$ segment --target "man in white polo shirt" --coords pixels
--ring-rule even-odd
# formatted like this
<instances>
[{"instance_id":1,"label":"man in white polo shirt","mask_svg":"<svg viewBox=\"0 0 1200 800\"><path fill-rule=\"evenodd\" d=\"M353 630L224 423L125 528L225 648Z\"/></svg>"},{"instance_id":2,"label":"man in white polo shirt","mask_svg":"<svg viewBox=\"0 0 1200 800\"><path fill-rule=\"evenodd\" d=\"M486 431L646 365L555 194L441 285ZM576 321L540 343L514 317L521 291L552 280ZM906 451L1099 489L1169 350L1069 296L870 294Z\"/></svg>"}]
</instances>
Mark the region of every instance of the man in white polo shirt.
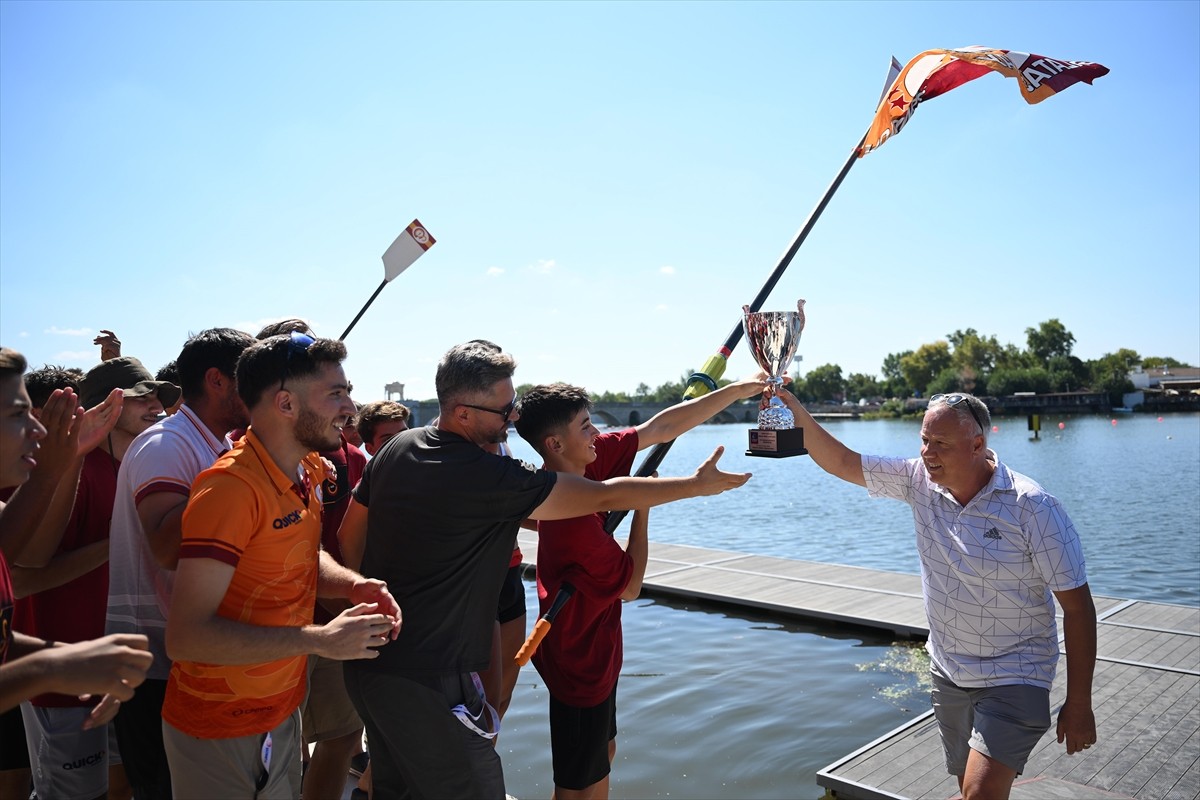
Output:
<instances>
[{"instance_id":1,"label":"man in white polo shirt","mask_svg":"<svg viewBox=\"0 0 1200 800\"><path fill-rule=\"evenodd\" d=\"M255 341L249 334L229 328L208 329L188 339L177 360L183 402L177 413L150 427L133 442L120 466L110 532L109 591L105 633L139 633L147 635L155 661L135 698L125 704L114 722L126 772L136 800L171 798L170 774L162 741L161 710L172 661L167 657L164 637L181 537L181 520L193 479L229 448L228 431L248 425L248 412L237 394L234 377L236 363L242 351Z\"/></svg>"},{"instance_id":2,"label":"man in white polo shirt","mask_svg":"<svg viewBox=\"0 0 1200 800\"><path fill-rule=\"evenodd\" d=\"M805 443L814 461L828 473L867 488L871 496L903 500L912 507L922 570L924 602L930 628L928 644L934 686L932 695L949 773L957 776L964 798L1007 798L1032 749L1051 725L1049 695L1059 657L1053 594L1062 607L1067 661L1067 695L1057 721L1057 737L1070 754L1089 748L1097 739L1090 692L1096 652L1096 618L1079 538L1061 503L1029 478L1009 470L986 445L991 418L984 402L966 393L932 396L921 429L921 456L915 459L862 456L846 447L818 425L790 392L780 394L805 430Z\"/></svg>"}]
</instances>

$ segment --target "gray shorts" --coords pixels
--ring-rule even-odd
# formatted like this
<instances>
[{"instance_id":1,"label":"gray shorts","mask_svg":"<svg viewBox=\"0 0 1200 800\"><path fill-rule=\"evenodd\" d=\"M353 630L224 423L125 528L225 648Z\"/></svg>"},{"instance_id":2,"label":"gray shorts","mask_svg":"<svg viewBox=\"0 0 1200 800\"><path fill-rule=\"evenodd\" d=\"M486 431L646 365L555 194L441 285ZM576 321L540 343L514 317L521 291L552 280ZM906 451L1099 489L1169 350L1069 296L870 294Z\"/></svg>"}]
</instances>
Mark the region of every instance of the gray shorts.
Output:
<instances>
[{"instance_id":1,"label":"gray shorts","mask_svg":"<svg viewBox=\"0 0 1200 800\"><path fill-rule=\"evenodd\" d=\"M120 763L113 723L86 731L81 727L93 710L89 707L50 708L33 706L27 701L21 704L21 712L24 723L32 776L37 796L43 798L60 798L64 800L89 800L107 794L109 766Z\"/></svg>"},{"instance_id":2,"label":"gray shorts","mask_svg":"<svg viewBox=\"0 0 1200 800\"><path fill-rule=\"evenodd\" d=\"M356 733L361 735L363 725L347 693L343 676L343 662L310 654L308 664L308 694L302 706L302 727L303 741L308 744L339 738Z\"/></svg>"},{"instance_id":3,"label":"gray shorts","mask_svg":"<svg viewBox=\"0 0 1200 800\"><path fill-rule=\"evenodd\" d=\"M941 737L948 773L958 776L964 776L970 749L974 749L1021 773L1032 750L1051 725L1048 689L1025 684L1017 684L975 688L958 687L933 663L931 669L933 684L931 698Z\"/></svg>"},{"instance_id":4,"label":"gray shorts","mask_svg":"<svg viewBox=\"0 0 1200 800\"><path fill-rule=\"evenodd\" d=\"M203 739L189 735L162 721L163 740L169 764L174 800L211 800L215 798L258 798L262 800L299 800L301 787L300 731L300 713L298 709L270 732L271 740L270 765L268 771L263 768L263 747L266 733L225 739Z\"/></svg>"}]
</instances>

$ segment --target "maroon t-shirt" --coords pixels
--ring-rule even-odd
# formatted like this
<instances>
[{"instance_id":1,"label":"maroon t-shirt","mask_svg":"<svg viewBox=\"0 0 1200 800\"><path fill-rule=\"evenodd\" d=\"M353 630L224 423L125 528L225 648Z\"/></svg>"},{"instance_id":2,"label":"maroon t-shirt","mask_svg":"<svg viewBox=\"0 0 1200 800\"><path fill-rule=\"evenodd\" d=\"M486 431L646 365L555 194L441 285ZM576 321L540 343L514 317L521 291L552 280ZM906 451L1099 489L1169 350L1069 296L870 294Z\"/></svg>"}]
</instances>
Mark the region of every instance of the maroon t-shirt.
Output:
<instances>
[{"instance_id":1,"label":"maroon t-shirt","mask_svg":"<svg viewBox=\"0 0 1200 800\"><path fill-rule=\"evenodd\" d=\"M340 448L321 452L321 456L330 460L336 468L336 479L326 479L321 486L323 505L321 546L340 564L344 562L337 536L338 529L349 505L352 491L361 478L367 462L366 455L357 447L346 440L343 433ZM318 602L314 621L318 624L324 624L334 617Z\"/></svg>"},{"instance_id":2,"label":"maroon t-shirt","mask_svg":"<svg viewBox=\"0 0 1200 800\"><path fill-rule=\"evenodd\" d=\"M61 586L16 600L14 630L44 639L69 643L98 638L104 636L108 591L108 564L104 563L87 573ZM56 554L62 554L108 538L116 489L117 461L99 447L85 456L73 510ZM92 705L96 700L81 701L76 697L57 694L45 694L31 699L32 705L46 707L70 707Z\"/></svg>"},{"instance_id":3,"label":"maroon t-shirt","mask_svg":"<svg viewBox=\"0 0 1200 800\"><path fill-rule=\"evenodd\" d=\"M564 520L538 522L537 585L541 613L545 613L564 580L575 586L575 593L558 614L551 629L532 658L552 697L567 705L584 708L600 704L613 692L623 660L620 596L633 574L633 560L603 527L607 514L598 513ZM595 441L597 458L585 471L586 478L597 480L629 475L639 444L635 428L599 435Z\"/></svg>"},{"instance_id":4,"label":"maroon t-shirt","mask_svg":"<svg viewBox=\"0 0 1200 800\"><path fill-rule=\"evenodd\" d=\"M6 663L10 646L12 641L12 627L14 607L14 595L9 568L2 551L0 551L0 664Z\"/></svg>"}]
</instances>

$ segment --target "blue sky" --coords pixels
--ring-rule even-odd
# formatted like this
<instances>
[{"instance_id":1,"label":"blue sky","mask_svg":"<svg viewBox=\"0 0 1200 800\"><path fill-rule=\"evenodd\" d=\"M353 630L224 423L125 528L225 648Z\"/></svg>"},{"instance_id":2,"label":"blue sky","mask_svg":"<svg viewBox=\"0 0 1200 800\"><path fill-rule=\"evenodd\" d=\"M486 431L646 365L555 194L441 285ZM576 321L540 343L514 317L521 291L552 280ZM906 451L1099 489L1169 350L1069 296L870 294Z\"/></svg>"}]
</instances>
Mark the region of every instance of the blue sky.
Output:
<instances>
[{"instance_id":1,"label":"blue sky","mask_svg":"<svg viewBox=\"0 0 1200 800\"><path fill-rule=\"evenodd\" d=\"M305 316L321 335L337 336L382 279L381 253L415 216L439 242L383 292L347 340L357 400L377 399L387 381L405 382L409 398L431 398L436 360L451 344L478 337L493 339L519 358L517 382L565 380L599 391L660 384L700 365L725 338L870 122L890 56L906 61L925 49L979 44L1107 65L1111 74L1028 107L1013 82L991 74L921 106L903 133L855 166L764 308L787 309L806 297L809 323L800 346L804 370L826 363L877 375L883 358L969 327L1024 347L1026 328L1056 317L1077 337L1076 356L1093 359L1121 347L1200 364L1199 3L932 3L25 3L0 4L0 341L41 362L95 363L95 331L110 327L153 371L175 356L188 333L219 325L249 330L282 316ZM743 345L730 361L729 377L753 371Z\"/></svg>"}]
</instances>

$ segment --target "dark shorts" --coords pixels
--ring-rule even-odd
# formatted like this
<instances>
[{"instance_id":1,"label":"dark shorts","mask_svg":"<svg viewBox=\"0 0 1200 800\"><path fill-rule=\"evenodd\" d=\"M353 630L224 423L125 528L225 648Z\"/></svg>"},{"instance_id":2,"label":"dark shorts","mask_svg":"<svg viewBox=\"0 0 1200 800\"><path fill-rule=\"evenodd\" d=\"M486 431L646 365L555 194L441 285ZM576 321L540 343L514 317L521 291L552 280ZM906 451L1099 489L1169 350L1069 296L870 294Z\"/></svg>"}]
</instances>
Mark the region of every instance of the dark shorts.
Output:
<instances>
[{"instance_id":1,"label":"dark shorts","mask_svg":"<svg viewBox=\"0 0 1200 800\"><path fill-rule=\"evenodd\" d=\"M526 616L526 594L522 578L523 564L509 568L501 589L498 604L497 621L503 624L517 619Z\"/></svg>"},{"instance_id":2,"label":"dark shorts","mask_svg":"<svg viewBox=\"0 0 1200 800\"><path fill-rule=\"evenodd\" d=\"M30 768L30 764L25 736L25 730L20 706L16 706L0 715L0 741L3 745L0 749L0 771Z\"/></svg>"},{"instance_id":3,"label":"dark shorts","mask_svg":"<svg viewBox=\"0 0 1200 800\"><path fill-rule=\"evenodd\" d=\"M163 742L161 715L167 680L148 679L138 686L132 699L121 704L121 710L113 720L126 775L133 790L135 800L169 800L172 796L170 773Z\"/></svg>"},{"instance_id":4,"label":"dark shorts","mask_svg":"<svg viewBox=\"0 0 1200 800\"><path fill-rule=\"evenodd\" d=\"M553 777L555 785L564 789L583 790L604 779L610 773L609 742L615 739L617 732L615 707L617 690L616 686L606 700L594 707L582 708L567 705L550 696L549 718L551 734Z\"/></svg>"}]
</instances>

